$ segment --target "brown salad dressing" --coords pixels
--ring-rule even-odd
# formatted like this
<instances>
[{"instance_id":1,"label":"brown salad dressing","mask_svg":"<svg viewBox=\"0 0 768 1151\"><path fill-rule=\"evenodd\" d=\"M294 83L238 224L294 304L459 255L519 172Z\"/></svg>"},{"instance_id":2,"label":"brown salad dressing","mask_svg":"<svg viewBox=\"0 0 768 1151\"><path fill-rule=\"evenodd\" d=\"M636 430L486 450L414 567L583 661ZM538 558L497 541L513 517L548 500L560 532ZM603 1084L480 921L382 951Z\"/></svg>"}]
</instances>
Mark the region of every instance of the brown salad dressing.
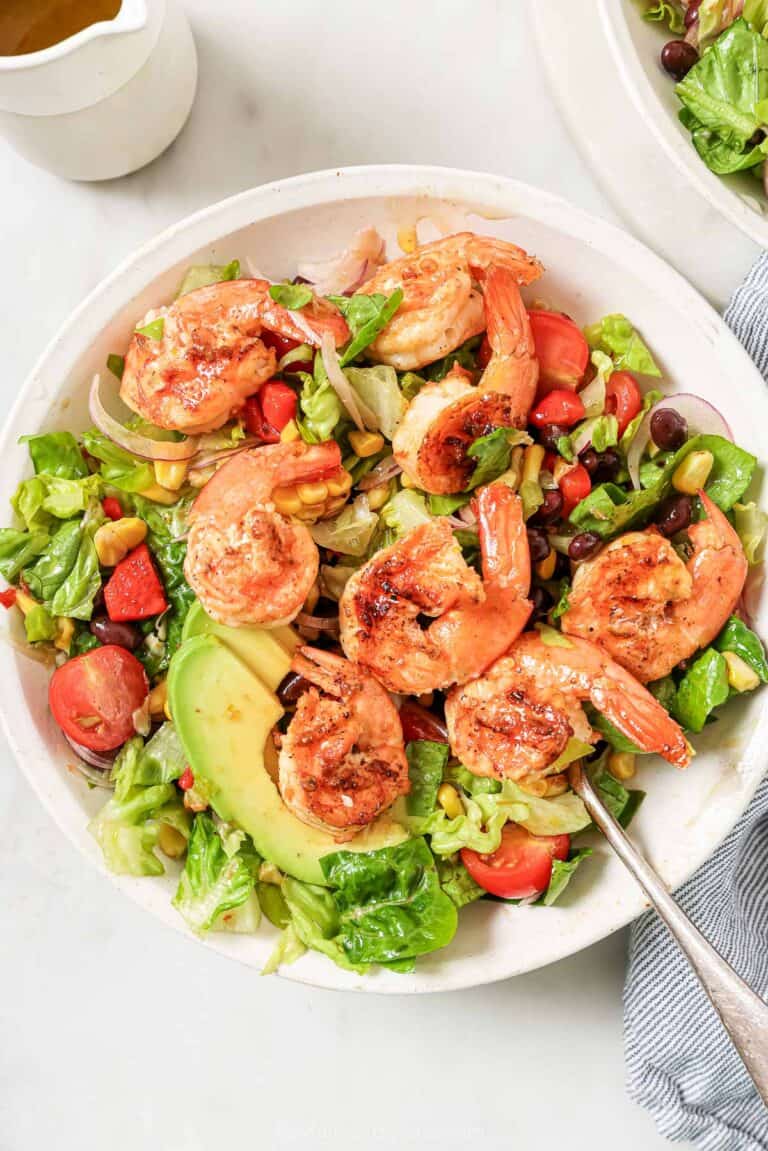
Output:
<instances>
[{"instance_id":1,"label":"brown salad dressing","mask_svg":"<svg viewBox=\"0 0 768 1151\"><path fill-rule=\"evenodd\" d=\"M122 0L0 0L0 56L16 56L40 51L64 40L95 23L114 19L120 11Z\"/></svg>"}]
</instances>

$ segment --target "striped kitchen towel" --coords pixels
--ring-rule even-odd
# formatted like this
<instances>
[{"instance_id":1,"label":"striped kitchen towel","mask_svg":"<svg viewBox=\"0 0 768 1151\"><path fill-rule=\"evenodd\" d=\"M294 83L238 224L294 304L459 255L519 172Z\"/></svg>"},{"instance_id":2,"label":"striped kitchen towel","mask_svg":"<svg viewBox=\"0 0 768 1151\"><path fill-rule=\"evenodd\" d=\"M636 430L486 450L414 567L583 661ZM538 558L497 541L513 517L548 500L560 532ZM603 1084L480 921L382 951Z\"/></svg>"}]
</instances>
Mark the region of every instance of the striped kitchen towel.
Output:
<instances>
[{"instance_id":1,"label":"striped kitchen towel","mask_svg":"<svg viewBox=\"0 0 768 1151\"><path fill-rule=\"evenodd\" d=\"M648 911L632 926L624 998L624 1021L629 1097L649 1110L662 1134L673 1140L687 1140L704 1151L768 1151L768 1115L714 1011L683 956L656 915ZM768 999L768 777L761 784L747 812L717 852L677 893L679 904L725 958L761 997ZM764 253L735 293L724 318L748 351L768 382L768 255Z\"/></svg>"}]
</instances>

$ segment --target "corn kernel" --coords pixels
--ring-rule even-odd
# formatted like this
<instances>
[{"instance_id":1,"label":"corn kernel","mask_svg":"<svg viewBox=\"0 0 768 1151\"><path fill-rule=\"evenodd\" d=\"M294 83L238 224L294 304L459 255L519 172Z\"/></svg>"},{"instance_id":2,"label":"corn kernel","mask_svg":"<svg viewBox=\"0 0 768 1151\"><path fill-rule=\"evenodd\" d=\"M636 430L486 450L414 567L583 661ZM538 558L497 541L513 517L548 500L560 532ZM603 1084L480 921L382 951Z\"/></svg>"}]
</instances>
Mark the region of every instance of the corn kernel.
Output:
<instances>
[{"instance_id":1,"label":"corn kernel","mask_svg":"<svg viewBox=\"0 0 768 1151\"><path fill-rule=\"evenodd\" d=\"M302 503L298 512L294 513L296 517L303 522L312 523L322 516L326 509L325 503L311 504L304 504Z\"/></svg>"},{"instance_id":2,"label":"corn kernel","mask_svg":"<svg viewBox=\"0 0 768 1151\"><path fill-rule=\"evenodd\" d=\"M163 715L168 696L167 680L163 679L149 692L149 707L150 715L154 717L159 717Z\"/></svg>"},{"instance_id":3,"label":"corn kernel","mask_svg":"<svg viewBox=\"0 0 768 1151\"><path fill-rule=\"evenodd\" d=\"M327 493L331 496L338 496L348 494L352 486L352 476L348 471L342 470L339 474L326 480Z\"/></svg>"},{"instance_id":4,"label":"corn kernel","mask_svg":"<svg viewBox=\"0 0 768 1151\"><path fill-rule=\"evenodd\" d=\"M258 878L260 882L281 886L284 878L282 872L271 862L265 861L261 863L258 874Z\"/></svg>"},{"instance_id":5,"label":"corn kernel","mask_svg":"<svg viewBox=\"0 0 768 1151\"><path fill-rule=\"evenodd\" d=\"M37 605L37 601L27 592L19 588L16 592L15 602L17 606L25 616Z\"/></svg>"},{"instance_id":6,"label":"corn kernel","mask_svg":"<svg viewBox=\"0 0 768 1151\"><path fill-rule=\"evenodd\" d=\"M363 431L351 431L348 436L349 442L352 449L360 458L366 458L375 455L383 449L384 445L384 439L381 434Z\"/></svg>"},{"instance_id":7,"label":"corn kernel","mask_svg":"<svg viewBox=\"0 0 768 1151\"><path fill-rule=\"evenodd\" d=\"M64 652L69 653L74 635L75 627L73 619L66 617L56 617L56 634L54 640L54 647L59 650Z\"/></svg>"},{"instance_id":8,"label":"corn kernel","mask_svg":"<svg viewBox=\"0 0 768 1151\"><path fill-rule=\"evenodd\" d=\"M403 253L408 254L415 252L419 245L417 230L415 225L406 225L399 229L397 235L397 241L400 248Z\"/></svg>"},{"instance_id":9,"label":"corn kernel","mask_svg":"<svg viewBox=\"0 0 768 1151\"><path fill-rule=\"evenodd\" d=\"M737 654L731 651L727 651L722 653L727 665L727 675L729 686L739 693L751 691L757 688L761 681L757 673Z\"/></svg>"},{"instance_id":10,"label":"corn kernel","mask_svg":"<svg viewBox=\"0 0 768 1151\"><path fill-rule=\"evenodd\" d=\"M445 783L440 785L437 795L439 803L450 819L454 819L463 814L463 806L457 791L451 784Z\"/></svg>"},{"instance_id":11,"label":"corn kernel","mask_svg":"<svg viewBox=\"0 0 768 1151\"><path fill-rule=\"evenodd\" d=\"M374 511L378 511L381 508L388 502L390 495L390 486L388 482L369 489L365 494L367 495L369 508Z\"/></svg>"},{"instance_id":12,"label":"corn kernel","mask_svg":"<svg viewBox=\"0 0 768 1151\"><path fill-rule=\"evenodd\" d=\"M620 781L626 781L630 779L635 775L636 767L636 758L635 753L614 751L608 756L607 765L608 770L613 777Z\"/></svg>"},{"instance_id":13,"label":"corn kernel","mask_svg":"<svg viewBox=\"0 0 768 1151\"><path fill-rule=\"evenodd\" d=\"M678 491L685 494L694 495L706 485L715 459L710 451L691 451L682 461L676 469L672 477L672 486Z\"/></svg>"},{"instance_id":14,"label":"corn kernel","mask_svg":"<svg viewBox=\"0 0 768 1151\"><path fill-rule=\"evenodd\" d=\"M154 466L154 471L157 484L166 489L173 491L179 490L184 485L188 470L188 463L184 461L155 461Z\"/></svg>"},{"instance_id":15,"label":"corn kernel","mask_svg":"<svg viewBox=\"0 0 768 1151\"><path fill-rule=\"evenodd\" d=\"M154 483L139 493L139 494L153 502L169 506L177 502L178 496L176 492L168 490L157 483Z\"/></svg>"},{"instance_id":16,"label":"corn kernel","mask_svg":"<svg viewBox=\"0 0 768 1151\"><path fill-rule=\"evenodd\" d=\"M147 533L147 524L138 517L124 517L119 520L106 522L99 527L94 536L94 543L100 564L106 567L113 567L123 559L129 551L143 542Z\"/></svg>"},{"instance_id":17,"label":"corn kernel","mask_svg":"<svg viewBox=\"0 0 768 1151\"><path fill-rule=\"evenodd\" d=\"M297 484L295 490L302 504L307 505L312 505L323 504L328 495L328 489L325 483L321 482L308 482Z\"/></svg>"},{"instance_id":18,"label":"corn kernel","mask_svg":"<svg viewBox=\"0 0 768 1151\"><path fill-rule=\"evenodd\" d=\"M169 701L166 697L163 707L163 713L166 719L170 722L172 722L172 716Z\"/></svg>"},{"instance_id":19,"label":"corn kernel","mask_svg":"<svg viewBox=\"0 0 768 1151\"><path fill-rule=\"evenodd\" d=\"M549 580L553 577L555 569L557 556L555 550L551 548L548 556L537 564L535 569L540 579L545 580Z\"/></svg>"},{"instance_id":20,"label":"corn kernel","mask_svg":"<svg viewBox=\"0 0 768 1151\"><path fill-rule=\"evenodd\" d=\"M522 483L537 483L538 481L545 453L544 447L538 444L532 444L525 448L522 475Z\"/></svg>"},{"instance_id":21,"label":"corn kernel","mask_svg":"<svg viewBox=\"0 0 768 1151\"><path fill-rule=\"evenodd\" d=\"M521 789L538 798L542 798L546 796L548 788L547 780L543 777L531 774L525 776L518 780L519 785Z\"/></svg>"},{"instance_id":22,"label":"corn kernel","mask_svg":"<svg viewBox=\"0 0 768 1151\"><path fill-rule=\"evenodd\" d=\"M300 437L300 433L297 425L295 419L290 419L284 426L280 433L280 438L281 442L292 442L298 440Z\"/></svg>"},{"instance_id":23,"label":"corn kernel","mask_svg":"<svg viewBox=\"0 0 768 1151\"><path fill-rule=\"evenodd\" d=\"M295 487L278 487L272 491L272 499L278 511L285 515L296 515L302 508L302 502L297 492Z\"/></svg>"},{"instance_id":24,"label":"corn kernel","mask_svg":"<svg viewBox=\"0 0 768 1151\"><path fill-rule=\"evenodd\" d=\"M555 483L559 486L563 478L576 467L576 463L570 463L562 457L558 457L553 470L553 475Z\"/></svg>"},{"instance_id":25,"label":"corn kernel","mask_svg":"<svg viewBox=\"0 0 768 1151\"><path fill-rule=\"evenodd\" d=\"M187 846L187 842L184 836L178 829L167 823L161 823L158 829L158 837L157 841L160 849L167 857L174 859L179 858L186 852Z\"/></svg>"},{"instance_id":26,"label":"corn kernel","mask_svg":"<svg viewBox=\"0 0 768 1151\"><path fill-rule=\"evenodd\" d=\"M400 477L400 482L403 489L418 489L418 484L407 475L407 473L403 472Z\"/></svg>"}]
</instances>

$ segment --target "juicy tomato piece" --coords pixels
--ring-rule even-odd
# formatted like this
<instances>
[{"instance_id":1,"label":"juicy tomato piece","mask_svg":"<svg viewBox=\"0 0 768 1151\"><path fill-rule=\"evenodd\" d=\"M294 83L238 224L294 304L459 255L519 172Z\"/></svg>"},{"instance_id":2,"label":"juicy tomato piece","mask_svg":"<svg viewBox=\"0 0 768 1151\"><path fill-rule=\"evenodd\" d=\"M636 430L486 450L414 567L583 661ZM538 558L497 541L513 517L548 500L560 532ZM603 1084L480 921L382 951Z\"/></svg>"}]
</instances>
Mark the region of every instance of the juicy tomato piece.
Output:
<instances>
[{"instance_id":1,"label":"juicy tomato piece","mask_svg":"<svg viewBox=\"0 0 768 1151\"><path fill-rule=\"evenodd\" d=\"M274 350L278 360L288 353L300 345L301 342L264 329L261 333L259 337L264 345Z\"/></svg>"},{"instance_id":2,"label":"juicy tomato piece","mask_svg":"<svg viewBox=\"0 0 768 1151\"><path fill-rule=\"evenodd\" d=\"M546 451L542 463L542 469L551 473L553 472L559 458L558 453L551 451Z\"/></svg>"},{"instance_id":3,"label":"juicy tomato piece","mask_svg":"<svg viewBox=\"0 0 768 1151\"><path fill-rule=\"evenodd\" d=\"M570 427L585 418L585 407L579 396L573 391L565 389L553 389L538 403L531 413L529 420L534 426L539 427L555 424Z\"/></svg>"},{"instance_id":4,"label":"juicy tomato piece","mask_svg":"<svg viewBox=\"0 0 768 1151\"><path fill-rule=\"evenodd\" d=\"M417 740L425 740L442 743L448 743L447 728L443 720L417 703L407 699L403 704L399 713L405 743Z\"/></svg>"},{"instance_id":5,"label":"juicy tomato piece","mask_svg":"<svg viewBox=\"0 0 768 1151\"><path fill-rule=\"evenodd\" d=\"M606 385L606 396L605 413L617 415L618 431L620 437L630 422L641 411L643 400L642 393L633 375L626 371L617 371L611 375Z\"/></svg>"},{"instance_id":6,"label":"juicy tomato piece","mask_svg":"<svg viewBox=\"0 0 768 1151\"><path fill-rule=\"evenodd\" d=\"M280 381L268 381L260 389L258 396L265 421L272 428L279 432L297 415L297 399L296 394L290 386Z\"/></svg>"},{"instance_id":7,"label":"juicy tomato piece","mask_svg":"<svg viewBox=\"0 0 768 1151\"><path fill-rule=\"evenodd\" d=\"M181 790L186 791L190 790L194 785L194 776L190 767L187 765L184 771L178 780L178 785Z\"/></svg>"},{"instance_id":8,"label":"juicy tomato piece","mask_svg":"<svg viewBox=\"0 0 768 1151\"><path fill-rule=\"evenodd\" d=\"M538 392L539 398L554 388L576 390L584 376L589 360L589 347L583 333L571 319L562 313L533 309L528 312L531 325L536 353L539 363L539 379Z\"/></svg>"},{"instance_id":9,"label":"juicy tomato piece","mask_svg":"<svg viewBox=\"0 0 768 1151\"><path fill-rule=\"evenodd\" d=\"M117 645L104 645L71 659L55 671L49 685L49 707L56 721L67 736L80 745L97 752L108 751L118 747L135 734L133 714L144 702L149 690L147 676L140 662L124 648Z\"/></svg>"},{"instance_id":10,"label":"juicy tomato piece","mask_svg":"<svg viewBox=\"0 0 768 1151\"><path fill-rule=\"evenodd\" d=\"M254 395L246 399L243 412L245 425L249 433L257 437L264 443L280 443L280 432L268 423L264 415L258 395Z\"/></svg>"},{"instance_id":11,"label":"juicy tomato piece","mask_svg":"<svg viewBox=\"0 0 768 1151\"><path fill-rule=\"evenodd\" d=\"M563 507L562 512L563 518L568 518L574 509L591 491L591 478L585 467L578 463L574 468L565 473L560 480L559 486L563 500Z\"/></svg>"},{"instance_id":12,"label":"juicy tomato piece","mask_svg":"<svg viewBox=\"0 0 768 1151\"><path fill-rule=\"evenodd\" d=\"M509 823L503 827L500 847L494 852L485 856L467 848L461 849L461 858L471 877L488 892L501 898L510 899L526 898L543 892L548 886L551 876L553 859L566 860L570 847L570 838L567 834L554 836L534 836L519 824Z\"/></svg>"},{"instance_id":13,"label":"juicy tomato piece","mask_svg":"<svg viewBox=\"0 0 768 1151\"><path fill-rule=\"evenodd\" d=\"M10 587L0 592L0 604L8 610L16 604L16 588Z\"/></svg>"},{"instance_id":14,"label":"juicy tomato piece","mask_svg":"<svg viewBox=\"0 0 768 1151\"><path fill-rule=\"evenodd\" d=\"M141 544L130 552L114 569L112 575L104 587L104 598L108 616L113 621L132 621L146 619L165 611L168 606L161 580L155 568L147 544Z\"/></svg>"},{"instance_id":15,"label":"juicy tomato piece","mask_svg":"<svg viewBox=\"0 0 768 1151\"><path fill-rule=\"evenodd\" d=\"M123 511L120 503L118 499L113 497L106 497L102 502L102 507L105 514L108 518L114 521L119 520L123 515Z\"/></svg>"},{"instance_id":16,"label":"juicy tomato piece","mask_svg":"<svg viewBox=\"0 0 768 1151\"><path fill-rule=\"evenodd\" d=\"M476 356L476 364L479 369L483 370L487 367L492 355L492 349L487 335L484 335Z\"/></svg>"}]
</instances>

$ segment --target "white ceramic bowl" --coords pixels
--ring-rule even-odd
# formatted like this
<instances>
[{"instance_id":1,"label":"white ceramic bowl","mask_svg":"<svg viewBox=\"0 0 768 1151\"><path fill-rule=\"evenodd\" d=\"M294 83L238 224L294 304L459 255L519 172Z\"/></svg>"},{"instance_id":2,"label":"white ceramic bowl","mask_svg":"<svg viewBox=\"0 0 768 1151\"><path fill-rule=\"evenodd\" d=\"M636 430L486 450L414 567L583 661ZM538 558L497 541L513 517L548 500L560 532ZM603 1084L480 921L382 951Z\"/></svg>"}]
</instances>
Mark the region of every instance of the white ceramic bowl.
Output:
<instances>
[{"instance_id":1,"label":"white ceramic bowl","mask_svg":"<svg viewBox=\"0 0 768 1151\"><path fill-rule=\"evenodd\" d=\"M172 294L189 262L226 262L234 256L276 278L292 275L299 260L330 255L342 247L356 228L372 222L383 232L393 253L397 229L421 217L437 217L451 229L464 225L517 242L543 259L548 271L533 291L583 323L615 310L628 314L644 334L670 381L682 390L695 391L724 409L738 442L758 453L761 431L768 423L768 392L753 365L716 313L677 273L628 235L546 193L504 178L451 170L384 166L313 174L257 188L206 209L163 233L121 266L86 299L45 352L21 391L0 440L0 496L6 501L30 467L18 436L44 429L87 426L86 384L112 351L124 348L137 317ZM464 987L505 978L566 956L618 929L643 910L643 899L618 862L596 841L596 857L578 873L561 903L552 909L507 907L485 902L463 910L458 935L450 947L421 962L414 976L380 972L364 978L342 971L312 952L284 971L289 978L328 987L390 992L422 992ZM644 762L637 781L649 794L632 831L668 883L676 887L713 852L745 808L761 777L768 732L768 692L730 705L725 718L696 740L700 752L689 772L680 773L660 761ZM0 706L5 733L21 767L58 824L97 869L104 870L98 848L86 831L88 818L106 798L66 768L72 758L46 708L46 671L0 643ZM169 902L177 880L170 874L163 879L112 878L116 887L168 924L187 931ZM276 935L267 923L255 937L211 935L206 944L259 970ZM758 623L768 632L768 610L764 605Z\"/></svg>"},{"instance_id":2,"label":"white ceramic bowl","mask_svg":"<svg viewBox=\"0 0 768 1151\"><path fill-rule=\"evenodd\" d=\"M618 70L641 118L649 127L670 159L690 182L720 214L760 245L768 247L768 205L754 177L745 172L722 177L711 172L699 157L691 142L690 135L678 120L681 104L674 91L674 82L660 65L659 56L663 44L672 37L665 25L644 20L637 4L630 0L599 0L601 17ZM682 201L679 205L680 214L686 211ZM700 241L706 243L706 235Z\"/></svg>"}]
</instances>

